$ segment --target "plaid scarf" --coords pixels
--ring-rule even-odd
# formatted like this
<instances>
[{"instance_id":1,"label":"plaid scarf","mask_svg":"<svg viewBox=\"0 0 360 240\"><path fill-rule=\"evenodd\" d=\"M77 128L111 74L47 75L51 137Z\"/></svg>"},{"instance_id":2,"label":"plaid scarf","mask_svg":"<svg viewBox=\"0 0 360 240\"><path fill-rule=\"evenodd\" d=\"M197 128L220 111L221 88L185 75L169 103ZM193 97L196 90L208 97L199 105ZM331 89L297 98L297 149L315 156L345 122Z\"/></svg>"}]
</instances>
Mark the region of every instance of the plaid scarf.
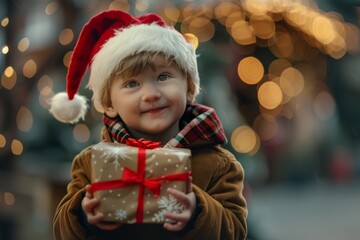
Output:
<instances>
[{"instance_id":1,"label":"plaid scarf","mask_svg":"<svg viewBox=\"0 0 360 240\"><path fill-rule=\"evenodd\" d=\"M187 107L181 119L180 132L165 145L169 147L185 148L194 144L222 144L227 142L225 134L221 123L214 109L200 104L189 104ZM103 119L105 126L113 141L121 143L125 143L127 138L131 137L127 131L123 122L119 117L115 118L111 118L104 114Z\"/></svg>"}]
</instances>

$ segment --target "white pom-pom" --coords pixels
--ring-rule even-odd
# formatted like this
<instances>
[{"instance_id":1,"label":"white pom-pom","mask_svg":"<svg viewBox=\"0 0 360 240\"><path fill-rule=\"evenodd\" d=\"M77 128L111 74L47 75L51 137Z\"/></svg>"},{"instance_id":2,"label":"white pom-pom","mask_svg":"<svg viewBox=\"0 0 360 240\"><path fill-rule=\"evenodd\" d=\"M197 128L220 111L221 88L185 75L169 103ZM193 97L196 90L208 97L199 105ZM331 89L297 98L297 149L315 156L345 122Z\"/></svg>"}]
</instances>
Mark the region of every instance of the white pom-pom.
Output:
<instances>
[{"instance_id":1,"label":"white pom-pom","mask_svg":"<svg viewBox=\"0 0 360 240\"><path fill-rule=\"evenodd\" d=\"M64 91L53 96L51 100L51 106L49 110L50 113L59 121L65 123L77 123L80 119L84 119L87 109L87 105L86 103L87 101L85 97L79 95L75 95L73 99L69 100L67 95Z\"/></svg>"}]
</instances>

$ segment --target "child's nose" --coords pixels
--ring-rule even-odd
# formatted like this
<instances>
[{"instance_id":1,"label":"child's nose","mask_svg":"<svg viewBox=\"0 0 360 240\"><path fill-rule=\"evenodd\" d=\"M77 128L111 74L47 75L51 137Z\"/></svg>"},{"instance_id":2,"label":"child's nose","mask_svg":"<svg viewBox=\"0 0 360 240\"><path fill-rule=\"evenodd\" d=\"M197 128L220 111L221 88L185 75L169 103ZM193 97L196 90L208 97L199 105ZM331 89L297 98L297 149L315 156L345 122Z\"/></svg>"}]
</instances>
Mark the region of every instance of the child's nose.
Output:
<instances>
[{"instance_id":1,"label":"child's nose","mask_svg":"<svg viewBox=\"0 0 360 240\"><path fill-rule=\"evenodd\" d=\"M152 82L145 85L143 89L143 96L142 94L143 101L154 101L158 100L161 96L161 92L159 88L156 83Z\"/></svg>"}]
</instances>

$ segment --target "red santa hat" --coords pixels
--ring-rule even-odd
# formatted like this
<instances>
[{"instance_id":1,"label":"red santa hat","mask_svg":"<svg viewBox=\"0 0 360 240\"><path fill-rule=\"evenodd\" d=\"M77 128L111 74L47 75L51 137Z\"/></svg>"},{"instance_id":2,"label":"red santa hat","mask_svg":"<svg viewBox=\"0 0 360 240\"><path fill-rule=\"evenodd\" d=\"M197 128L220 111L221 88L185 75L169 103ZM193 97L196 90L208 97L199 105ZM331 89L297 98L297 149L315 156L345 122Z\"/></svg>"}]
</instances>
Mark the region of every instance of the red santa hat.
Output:
<instances>
[{"instance_id":1,"label":"red santa hat","mask_svg":"<svg viewBox=\"0 0 360 240\"><path fill-rule=\"evenodd\" d=\"M186 38L171 26L167 26L165 22L156 14L148 14L136 18L123 11L117 10L110 10L101 13L93 17L83 28L74 49L70 62L66 79L66 92L59 93L54 96L51 101L51 106L49 110L57 120L67 123L75 123L84 118L87 110L86 98L77 94L82 79L88 67L90 68L90 77L88 86L93 92L93 100L95 105L98 110L102 111L101 97L101 93L106 84L106 82L122 60L129 56L145 51L160 52L173 57L180 67L189 73L195 86L194 97L199 93L199 77L198 73L195 49L186 39Z\"/></svg>"}]
</instances>

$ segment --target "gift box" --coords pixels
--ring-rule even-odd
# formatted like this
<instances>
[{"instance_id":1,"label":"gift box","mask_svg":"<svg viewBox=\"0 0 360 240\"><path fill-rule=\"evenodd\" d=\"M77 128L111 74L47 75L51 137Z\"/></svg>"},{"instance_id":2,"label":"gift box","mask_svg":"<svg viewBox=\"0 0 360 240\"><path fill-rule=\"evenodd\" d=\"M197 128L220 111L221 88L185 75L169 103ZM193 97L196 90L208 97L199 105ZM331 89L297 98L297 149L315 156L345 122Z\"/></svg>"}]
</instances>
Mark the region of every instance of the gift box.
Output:
<instances>
[{"instance_id":1,"label":"gift box","mask_svg":"<svg viewBox=\"0 0 360 240\"><path fill-rule=\"evenodd\" d=\"M177 201L172 195L166 193L167 188L173 188L186 193L186 191L190 175L191 153L189 149L173 148L165 148L159 147L159 144L147 141L139 141L131 139L126 144L102 142L97 144L92 147L92 182L90 190L96 198L100 199L100 206L95 210L103 213L106 221L111 221L129 223L162 223L165 221L164 214L167 212L180 213L184 210L184 206Z\"/></svg>"}]
</instances>

